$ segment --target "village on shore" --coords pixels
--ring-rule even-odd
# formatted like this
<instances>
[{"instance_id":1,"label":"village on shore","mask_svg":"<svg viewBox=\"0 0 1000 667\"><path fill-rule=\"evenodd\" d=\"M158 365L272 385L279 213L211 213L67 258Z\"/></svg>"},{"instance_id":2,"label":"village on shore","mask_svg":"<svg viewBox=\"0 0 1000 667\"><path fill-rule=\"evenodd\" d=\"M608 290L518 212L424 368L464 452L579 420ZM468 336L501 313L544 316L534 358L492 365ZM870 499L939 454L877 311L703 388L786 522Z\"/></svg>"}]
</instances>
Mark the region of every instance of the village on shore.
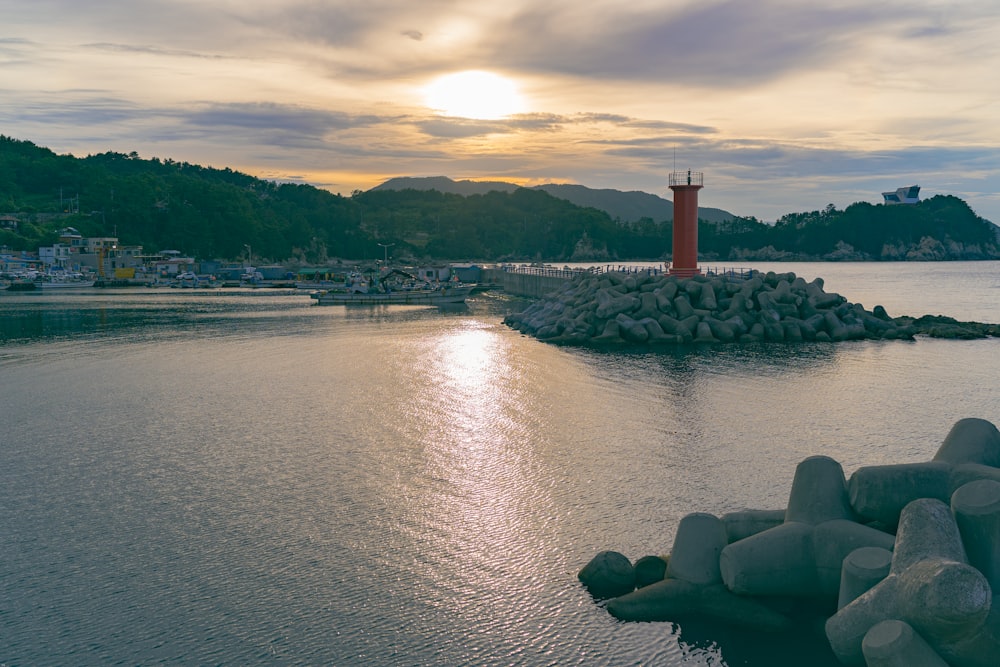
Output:
<instances>
[{"instance_id":1,"label":"village on shore","mask_svg":"<svg viewBox=\"0 0 1000 667\"><path fill-rule=\"evenodd\" d=\"M51 246L39 247L37 252L15 251L0 247L0 288L31 289L86 287L170 287L195 288L240 287L326 289L344 284L351 273L364 272L385 273L390 270L388 253L382 260L369 261L365 267L360 263L334 260L334 267L293 267L281 264L255 265L251 246L245 246L246 254L242 261L199 260L169 248L155 253L146 253L141 245L122 245L117 237L84 237L72 226L60 231L59 241ZM478 282L480 268L473 264L439 263L407 269L419 280L435 283L452 280Z\"/></svg>"}]
</instances>

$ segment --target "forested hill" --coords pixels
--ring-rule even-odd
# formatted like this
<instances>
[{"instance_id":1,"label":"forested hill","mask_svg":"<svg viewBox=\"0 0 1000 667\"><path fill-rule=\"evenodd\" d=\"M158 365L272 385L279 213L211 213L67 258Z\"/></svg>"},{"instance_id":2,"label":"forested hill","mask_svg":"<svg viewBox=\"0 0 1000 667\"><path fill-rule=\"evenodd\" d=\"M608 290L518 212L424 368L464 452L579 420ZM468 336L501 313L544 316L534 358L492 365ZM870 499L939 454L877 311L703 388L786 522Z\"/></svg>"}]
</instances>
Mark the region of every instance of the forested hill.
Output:
<instances>
[{"instance_id":1,"label":"forested hill","mask_svg":"<svg viewBox=\"0 0 1000 667\"><path fill-rule=\"evenodd\" d=\"M663 260L671 255L672 221L645 216L631 223L613 219L606 211L580 206L539 189L518 188L463 195L423 189L375 189L345 197L307 185L280 184L233 171L113 152L78 158L0 135L0 245L12 250L32 250L57 242L60 230L72 226L85 236L117 236L124 245L142 245L149 253L170 248L202 258L238 259L251 247L255 260L323 264L335 258L358 260L382 258L385 246L398 260L553 261ZM699 225L700 253L705 260L844 259L998 259L996 227L975 215L961 199L939 195L914 206L851 205L841 212L830 205L822 211L788 214L772 226L751 218L736 217Z\"/></svg>"},{"instance_id":2,"label":"forested hill","mask_svg":"<svg viewBox=\"0 0 1000 667\"><path fill-rule=\"evenodd\" d=\"M595 189L573 184L545 184L532 187L582 207L592 207L606 212L614 220L627 223L634 223L646 218L657 221L673 220L673 203L659 196L639 191L622 191L611 189ZM423 190L436 190L440 192L466 195L485 194L491 191L511 192L519 187L515 184L501 181L478 181L462 180L456 181L444 176L432 177L401 177L390 179L372 189L377 190L402 190L406 189ZM734 218L732 213L716 208L699 206L699 218L708 222L728 221Z\"/></svg>"}]
</instances>

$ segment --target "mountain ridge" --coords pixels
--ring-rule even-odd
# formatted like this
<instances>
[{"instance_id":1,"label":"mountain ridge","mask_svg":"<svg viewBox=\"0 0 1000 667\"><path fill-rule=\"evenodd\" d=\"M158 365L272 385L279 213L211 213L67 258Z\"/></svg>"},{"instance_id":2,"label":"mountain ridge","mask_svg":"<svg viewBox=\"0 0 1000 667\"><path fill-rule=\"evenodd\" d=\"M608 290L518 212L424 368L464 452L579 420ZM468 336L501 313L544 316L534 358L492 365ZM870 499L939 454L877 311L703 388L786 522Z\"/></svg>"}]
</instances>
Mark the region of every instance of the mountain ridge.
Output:
<instances>
[{"instance_id":1,"label":"mountain ridge","mask_svg":"<svg viewBox=\"0 0 1000 667\"><path fill-rule=\"evenodd\" d=\"M604 211L613 219L632 224L646 217L657 222L673 220L673 202L656 195L640 191L624 191L613 189L596 189L576 184L544 184L527 188L541 190L553 196L570 202L578 206L589 207ZM486 194L491 191L511 192L521 187L513 183L498 181L455 180L445 176L426 177L400 177L392 178L372 188L372 190L436 190L443 193L465 196ZM709 222L728 222L736 216L722 209L708 207L699 207L699 219Z\"/></svg>"}]
</instances>

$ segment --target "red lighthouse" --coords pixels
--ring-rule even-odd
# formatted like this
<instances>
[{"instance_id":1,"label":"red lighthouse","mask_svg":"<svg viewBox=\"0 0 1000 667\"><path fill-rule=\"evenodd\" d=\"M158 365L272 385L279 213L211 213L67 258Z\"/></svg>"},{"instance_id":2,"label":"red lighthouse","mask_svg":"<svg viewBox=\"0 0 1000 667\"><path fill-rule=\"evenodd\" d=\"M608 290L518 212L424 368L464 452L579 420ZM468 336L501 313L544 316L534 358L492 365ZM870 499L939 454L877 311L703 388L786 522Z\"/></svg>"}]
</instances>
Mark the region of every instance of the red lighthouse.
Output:
<instances>
[{"instance_id":1,"label":"red lighthouse","mask_svg":"<svg viewBox=\"0 0 1000 667\"><path fill-rule=\"evenodd\" d=\"M702 274L697 264L698 254L698 192L703 186L703 173L689 171L683 172L672 172L669 177L669 187L674 193L673 222L673 260L668 274L685 278Z\"/></svg>"}]
</instances>

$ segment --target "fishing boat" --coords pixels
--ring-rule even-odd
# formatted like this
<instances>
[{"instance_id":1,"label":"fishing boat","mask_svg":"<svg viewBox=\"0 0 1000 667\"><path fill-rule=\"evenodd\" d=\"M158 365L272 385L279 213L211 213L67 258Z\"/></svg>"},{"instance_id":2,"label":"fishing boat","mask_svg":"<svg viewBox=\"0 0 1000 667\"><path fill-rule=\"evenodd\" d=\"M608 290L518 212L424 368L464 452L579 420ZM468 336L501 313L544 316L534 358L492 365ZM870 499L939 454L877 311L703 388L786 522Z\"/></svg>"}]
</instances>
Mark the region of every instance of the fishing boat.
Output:
<instances>
[{"instance_id":1,"label":"fishing boat","mask_svg":"<svg viewBox=\"0 0 1000 667\"><path fill-rule=\"evenodd\" d=\"M58 289L89 288L95 286L95 280L86 278L81 273L56 272L41 274L35 277L34 282L37 288L44 290Z\"/></svg>"},{"instance_id":2,"label":"fishing boat","mask_svg":"<svg viewBox=\"0 0 1000 667\"><path fill-rule=\"evenodd\" d=\"M33 291L39 288L33 280L23 279L15 279L3 288L13 292Z\"/></svg>"}]
</instances>

